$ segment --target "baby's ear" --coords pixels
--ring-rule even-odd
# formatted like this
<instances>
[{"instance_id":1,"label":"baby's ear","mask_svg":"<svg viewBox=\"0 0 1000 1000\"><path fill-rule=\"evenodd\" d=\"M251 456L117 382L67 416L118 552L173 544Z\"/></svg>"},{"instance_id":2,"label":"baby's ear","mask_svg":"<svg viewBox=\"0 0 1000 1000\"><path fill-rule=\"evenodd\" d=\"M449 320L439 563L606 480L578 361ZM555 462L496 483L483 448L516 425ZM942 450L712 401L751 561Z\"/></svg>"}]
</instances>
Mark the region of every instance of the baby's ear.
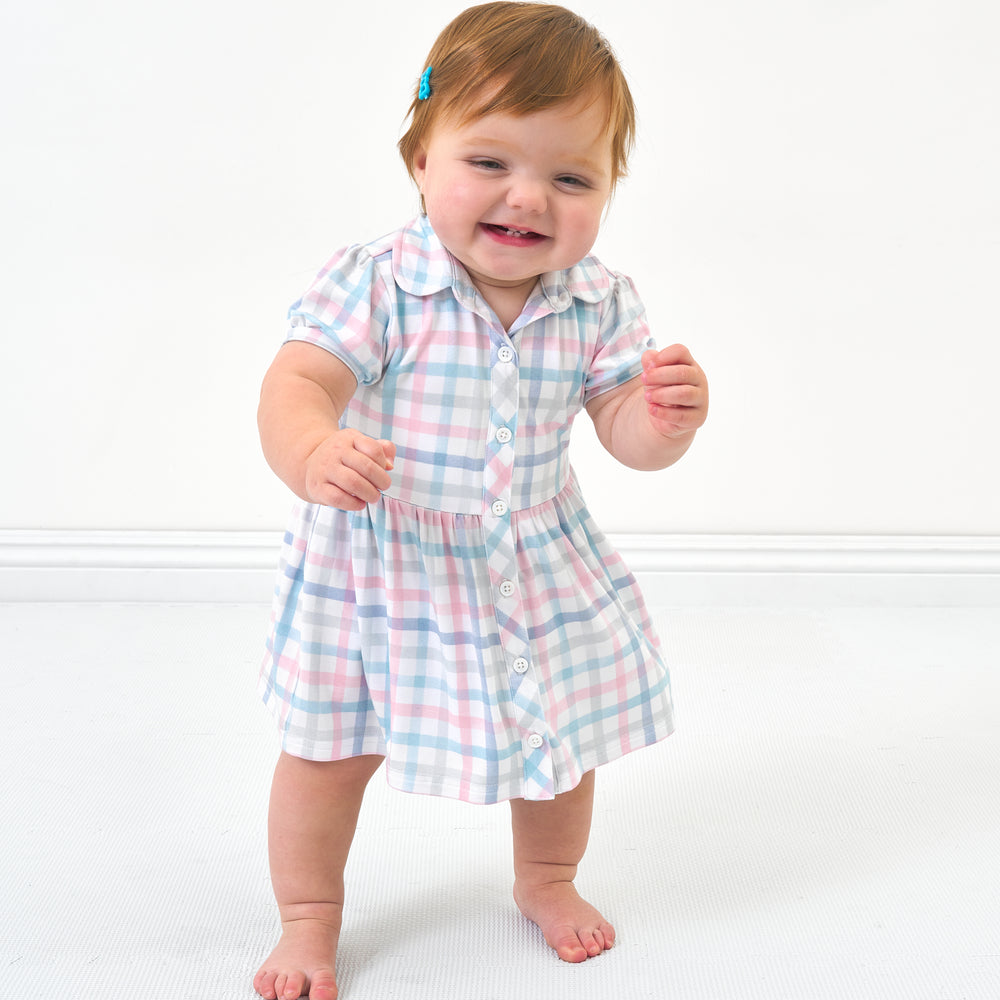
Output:
<instances>
[{"instance_id":1,"label":"baby's ear","mask_svg":"<svg viewBox=\"0 0 1000 1000\"><path fill-rule=\"evenodd\" d=\"M424 147L421 145L416 148L413 159L412 166L413 175L419 186L421 182L426 170L427 153Z\"/></svg>"}]
</instances>

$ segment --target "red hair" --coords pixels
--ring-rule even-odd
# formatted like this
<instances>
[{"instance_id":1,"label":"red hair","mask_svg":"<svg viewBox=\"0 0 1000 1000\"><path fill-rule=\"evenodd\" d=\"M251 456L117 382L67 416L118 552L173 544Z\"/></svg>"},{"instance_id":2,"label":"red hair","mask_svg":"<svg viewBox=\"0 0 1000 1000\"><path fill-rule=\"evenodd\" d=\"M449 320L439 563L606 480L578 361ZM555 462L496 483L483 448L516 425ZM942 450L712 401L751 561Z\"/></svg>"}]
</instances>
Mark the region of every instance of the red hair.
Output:
<instances>
[{"instance_id":1,"label":"red hair","mask_svg":"<svg viewBox=\"0 0 1000 1000\"><path fill-rule=\"evenodd\" d=\"M446 26L431 49L424 66L432 67L429 98L422 100L415 96L408 112L409 126L397 146L412 178L417 151L425 145L435 124L443 119L461 126L487 115L501 113L521 116L586 97L592 103L605 101L612 156L612 188L625 173L635 134L635 109L623 71L604 37L587 21L561 6L518 2L492 2L467 9Z\"/></svg>"}]
</instances>

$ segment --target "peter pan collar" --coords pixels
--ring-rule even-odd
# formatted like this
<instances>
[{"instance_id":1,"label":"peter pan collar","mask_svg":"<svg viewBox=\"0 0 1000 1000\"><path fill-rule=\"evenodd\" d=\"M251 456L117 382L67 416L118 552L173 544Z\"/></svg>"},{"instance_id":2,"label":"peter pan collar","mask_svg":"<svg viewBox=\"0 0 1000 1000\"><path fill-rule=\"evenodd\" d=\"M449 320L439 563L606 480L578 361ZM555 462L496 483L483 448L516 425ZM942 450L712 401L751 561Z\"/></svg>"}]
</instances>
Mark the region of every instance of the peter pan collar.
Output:
<instances>
[{"instance_id":1,"label":"peter pan collar","mask_svg":"<svg viewBox=\"0 0 1000 1000\"><path fill-rule=\"evenodd\" d=\"M404 291L417 296L428 296L452 287L461 298L475 298L475 290L465 269L444 247L425 216L419 216L400 230L393 245L392 264L395 281ZM568 308L574 298L590 303L602 302L611 292L612 276L596 258L589 256L568 270L544 273L540 278L541 289L554 311L562 311Z\"/></svg>"}]
</instances>

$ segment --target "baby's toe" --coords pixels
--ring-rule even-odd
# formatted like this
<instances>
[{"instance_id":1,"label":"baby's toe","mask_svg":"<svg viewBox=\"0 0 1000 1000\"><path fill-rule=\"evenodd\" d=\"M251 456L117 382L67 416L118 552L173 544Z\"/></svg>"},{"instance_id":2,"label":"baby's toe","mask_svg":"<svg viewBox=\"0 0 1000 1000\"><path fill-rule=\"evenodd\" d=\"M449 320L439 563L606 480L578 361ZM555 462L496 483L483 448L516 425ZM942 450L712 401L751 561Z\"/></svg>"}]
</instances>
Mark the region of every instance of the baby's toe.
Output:
<instances>
[{"instance_id":1,"label":"baby's toe","mask_svg":"<svg viewBox=\"0 0 1000 1000\"><path fill-rule=\"evenodd\" d=\"M613 926L603 921L600 925L596 933L600 934L603 940L603 948L606 950L612 948L615 942L615 931Z\"/></svg>"},{"instance_id":2,"label":"baby's toe","mask_svg":"<svg viewBox=\"0 0 1000 1000\"><path fill-rule=\"evenodd\" d=\"M593 957L601 953L604 949L603 941L599 931L581 930L578 935L579 941L589 957Z\"/></svg>"},{"instance_id":3,"label":"baby's toe","mask_svg":"<svg viewBox=\"0 0 1000 1000\"><path fill-rule=\"evenodd\" d=\"M304 994L306 977L303 972L293 972L285 976L283 985L281 985L278 994L279 1000L296 1000Z\"/></svg>"},{"instance_id":4,"label":"baby's toe","mask_svg":"<svg viewBox=\"0 0 1000 1000\"><path fill-rule=\"evenodd\" d=\"M585 961L588 957L588 952L577 931L569 926L555 929L549 943L555 950L560 958L567 962L578 963Z\"/></svg>"},{"instance_id":5,"label":"baby's toe","mask_svg":"<svg viewBox=\"0 0 1000 1000\"><path fill-rule=\"evenodd\" d=\"M330 971L317 971L312 978L309 1000L336 1000L338 993L334 973Z\"/></svg>"},{"instance_id":6,"label":"baby's toe","mask_svg":"<svg viewBox=\"0 0 1000 1000\"><path fill-rule=\"evenodd\" d=\"M274 971L262 969L255 976L253 985L257 993L266 1000L272 1000L276 997L275 984L276 974Z\"/></svg>"}]
</instances>

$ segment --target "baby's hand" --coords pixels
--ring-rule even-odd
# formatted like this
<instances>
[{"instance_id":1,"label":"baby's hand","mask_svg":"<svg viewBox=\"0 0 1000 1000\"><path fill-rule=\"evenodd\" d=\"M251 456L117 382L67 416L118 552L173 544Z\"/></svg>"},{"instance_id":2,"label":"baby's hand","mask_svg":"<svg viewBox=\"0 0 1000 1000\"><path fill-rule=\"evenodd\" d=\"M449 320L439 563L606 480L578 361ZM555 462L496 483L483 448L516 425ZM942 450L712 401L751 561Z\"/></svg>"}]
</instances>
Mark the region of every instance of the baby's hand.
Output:
<instances>
[{"instance_id":1,"label":"baby's hand","mask_svg":"<svg viewBox=\"0 0 1000 1000\"><path fill-rule=\"evenodd\" d=\"M363 509L367 504L375 502L391 482L388 472L394 466L395 446L389 441L372 439L353 429L340 429L323 440L306 459L305 487L308 501L315 503L355 511Z\"/></svg>"},{"instance_id":2,"label":"baby's hand","mask_svg":"<svg viewBox=\"0 0 1000 1000\"><path fill-rule=\"evenodd\" d=\"M649 350L642 356L644 393L649 417L654 429L665 437L676 438L693 432L703 425L707 417L708 401L708 389L706 375L695 362L687 348L682 345L674 345L659 351Z\"/></svg>"}]
</instances>

